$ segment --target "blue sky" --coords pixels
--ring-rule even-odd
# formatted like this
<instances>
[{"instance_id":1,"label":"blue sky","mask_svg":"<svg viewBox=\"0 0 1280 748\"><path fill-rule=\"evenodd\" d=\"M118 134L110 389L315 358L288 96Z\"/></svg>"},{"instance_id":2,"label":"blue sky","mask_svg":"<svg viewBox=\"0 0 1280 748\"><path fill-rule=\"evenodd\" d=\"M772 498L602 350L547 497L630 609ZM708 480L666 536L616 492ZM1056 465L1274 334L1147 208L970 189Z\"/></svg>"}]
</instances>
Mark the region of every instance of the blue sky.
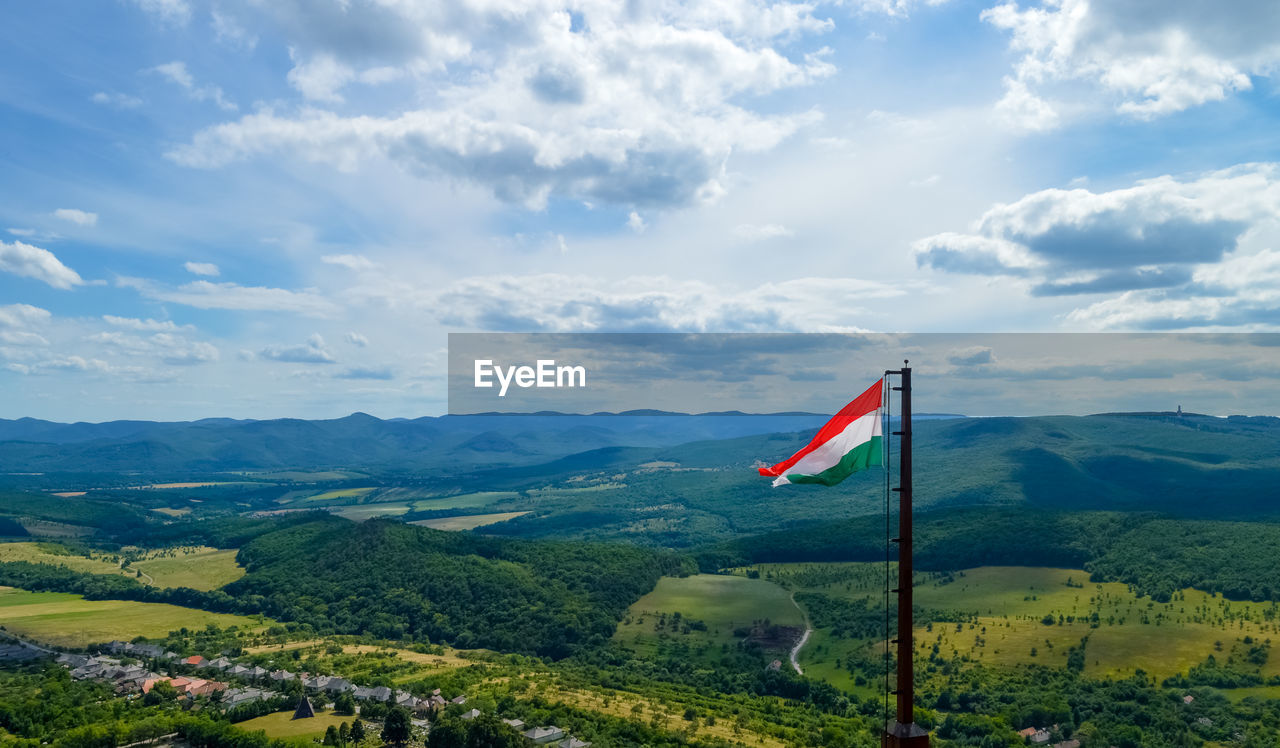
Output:
<instances>
[{"instance_id":1,"label":"blue sky","mask_svg":"<svg viewBox=\"0 0 1280 748\"><path fill-rule=\"evenodd\" d=\"M390 417L444 412L448 331L1274 331L1280 321L1280 142L1275 3L1142 3L852 0L836 3L757 0L604 2L352 0L117 0L103 3L38 2L8 13L0 41L0 416L63 419L333 416L359 410Z\"/></svg>"}]
</instances>

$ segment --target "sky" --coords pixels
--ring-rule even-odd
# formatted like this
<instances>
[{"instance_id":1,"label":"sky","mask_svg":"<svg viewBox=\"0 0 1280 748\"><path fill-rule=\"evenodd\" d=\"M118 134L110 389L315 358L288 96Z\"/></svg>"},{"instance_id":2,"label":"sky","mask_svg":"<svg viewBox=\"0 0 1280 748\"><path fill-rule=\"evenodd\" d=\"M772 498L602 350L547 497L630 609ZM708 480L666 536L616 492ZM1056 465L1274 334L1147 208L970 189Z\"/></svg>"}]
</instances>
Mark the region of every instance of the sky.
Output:
<instances>
[{"instance_id":1,"label":"sky","mask_svg":"<svg viewBox=\"0 0 1280 748\"><path fill-rule=\"evenodd\" d=\"M434 415L446 410L449 332L1260 332L1280 329L1280 38L1280 6L1273 2L908 0L628 0L109 0L98 3L46 0L9 10L0 38L0 417L64 420L333 417L359 410L383 417Z\"/></svg>"}]
</instances>

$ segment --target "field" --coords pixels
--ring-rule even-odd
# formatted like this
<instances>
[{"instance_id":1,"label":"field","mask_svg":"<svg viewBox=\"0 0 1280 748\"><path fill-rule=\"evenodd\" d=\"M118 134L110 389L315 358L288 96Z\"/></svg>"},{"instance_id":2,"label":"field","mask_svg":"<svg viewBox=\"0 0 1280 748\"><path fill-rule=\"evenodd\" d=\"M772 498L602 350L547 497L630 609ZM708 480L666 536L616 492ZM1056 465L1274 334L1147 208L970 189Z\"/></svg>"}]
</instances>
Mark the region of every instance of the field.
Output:
<instances>
[{"instance_id":1,"label":"field","mask_svg":"<svg viewBox=\"0 0 1280 748\"><path fill-rule=\"evenodd\" d=\"M67 568L75 571L96 574L121 574L132 576L129 572L121 572L120 562L104 556L97 556L93 558L58 552L61 547L57 543L19 542L0 544L0 562L23 561Z\"/></svg>"},{"instance_id":2,"label":"field","mask_svg":"<svg viewBox=\"0 0 1280 748\"><path fill-rule=\"evenodd\" d=\"M511 520L529 513L525 511L460 516L418 521L410 523L434 529L450 531L464 531Z\"/></svg>"},{"instance_id":3,"label":"field","mask_svg":"<svg viewBox=\"0 0 1280 748\"><path fill-rule=\"evenodd\" d=\"M771 638L763 629L755 634L767 651L783 654L803 631L805 620L785 589L768 581L735 576L701 574L683 578L663 577L654 590L632 605L614 636L616 641L640 653L651 653L675 644L703 650L724 645L733 646L742 639L734 635L735 629L753 629L767 620L771 626L784 627ZM705 624L705 630L693 625L686 631L684 623L672 625L676 613L682 622Z\"/></svg>"},{"instance_id":4,"label":"field","mask_svg":"<svg viewBox=\"0 0 1280 748\"><path fill-rule=\"evenodd\" d=\"M335 514L354 521L362 521L376 517L389 516L397 516L407 513L410 509L409 505L402 503L375 503L377 504L347 505L334 510Z\"/></svg>"},{"instance_id":5,"label":"field","mask_svg":"<svg viewBox=\"0 0 1280 748\"><path fill-rule=\"evenodd\" d=\"M346 499L362 497L375 490L375 487L362 487L358 488L339 489L328 491L312 496L306 498L305 501L318 503Z\"/></svg>"},{"instance_id":6,"label":"field","mask_svg":"<svg viewBox=\"0 0 1280 748\"><path fill-rule=\"evenodd\" d=\"M36 592L0 587L0 626L17 635L47 644L70 647L79 647L118 639L127 641L139 636L151 638L165 636L168 632L182 628L200 629L212 623L224 628L235 625L250 628L259 628L263 624L253 618L215 613L163 604L128 601L91 601L70 593Z\"/></svg>"},{"instance_id":7,"label":"field","mask_svg":"<svg viewBox=\"0 0 1280 748\"><path fill-rule=\"evenodd\" d=\"M163 556L133 563L131 567L144 573L144 582L149 578L151 584L162 587L187 587L200 590L212 590L230 583L244 575L245 570L236 564L236 550L221 550L205 547L179 549L173 557Z\"/></svg>"},{"instance_id":8,"label":"field","mask_svg":"<svg viewBox=\"0 0 1280 748\"><path fill-rule=\"evenodd\" d=\"M1030 567L980 567L950 574L917 575L915 604L929 610L934 622L916 628L917 657L925 661L936 651L941 658L959 657L997 666L1024 664L1066 666L1069 649L1085 643L1085 676L1126 677L1140 669L1159 680L1184 671L1246 636L1268 639L1280 635L1273 604L1229 601L1197 590L1181 590L1169 604L1137 597L1122 583L1089 583L1087 571ZM772 564L755 567L764 577L796 591L818 592L838 598L880 600L883 564ZM818 629L799 657L806 673L853 691L861 690L844 664L851 658L877 658L882 642L836 638L830 630ZM1262 673L1280 672L1279 662L1269 662Z\"/></svg>"},{"instance_id":9,"label":"field","mask_svg":"<svg viewBox=\"0 0 1280 748\"><path fill-rule=\"evenodd\" d=\"M513 500L519 497L519 493L494 491L495 492L478 492L439 498L423 499L413 503L413 511L426 511L450 509L482 507L501 501Z\"/></svg>"},{"instance_id":10,"label":"field","mask_svg":"<svg viewBox=\"0 0 1280 748\"><path fill-rule=\"evenodd\" d=\"M311 738L322 737L329 726L337 727L345 721L349 726L357 717L350 715L343 715L317 710L315 718L292 720L293 712L290 710L271 714L238 723L235 727L250 732L261 730L269 737L312 745Z\"/></svg>"}]
</instances>

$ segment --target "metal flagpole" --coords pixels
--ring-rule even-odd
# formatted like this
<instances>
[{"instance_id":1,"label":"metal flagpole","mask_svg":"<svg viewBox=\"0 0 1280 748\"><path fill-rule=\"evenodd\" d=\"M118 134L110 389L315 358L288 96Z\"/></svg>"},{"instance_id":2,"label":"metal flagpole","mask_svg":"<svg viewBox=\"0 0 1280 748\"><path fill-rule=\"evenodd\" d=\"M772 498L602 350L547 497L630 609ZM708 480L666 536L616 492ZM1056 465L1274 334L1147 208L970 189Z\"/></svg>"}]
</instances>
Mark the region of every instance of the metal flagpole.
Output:
<instances>
[{"instance_id":1,"label":"metal flagpole","mask_svg":"<svg viewBox=\"0 0 1280 748\"><path fill-rule=\"evenodd\" d=\"M895 489L899 494L899 537L893 539L899 546L898 598L897 671L895 694L896 698L896 720L888 729L882 739L883 748L929 748L929 733L914 723L912 544L912 472L911 377L910 361L904 360L904 367L897 371L886 371L886 375L899 374L901 386L892 388L901 392L900 409L901 431L891 432L899 437L899 487Z\"/></svg>"}]
</instances>

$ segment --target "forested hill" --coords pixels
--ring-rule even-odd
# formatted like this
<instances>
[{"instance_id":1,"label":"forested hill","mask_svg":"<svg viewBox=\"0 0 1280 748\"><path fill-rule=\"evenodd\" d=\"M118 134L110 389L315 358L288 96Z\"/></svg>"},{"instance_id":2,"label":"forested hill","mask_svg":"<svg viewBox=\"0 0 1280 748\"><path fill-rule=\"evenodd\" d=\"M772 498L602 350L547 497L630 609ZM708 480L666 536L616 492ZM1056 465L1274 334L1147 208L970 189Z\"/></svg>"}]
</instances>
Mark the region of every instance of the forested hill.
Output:
<instances>
[{"instance_id":1,"label":"forested hill","mask_svg":"<svg viewBox=\"0 0 1280 748\"><path fill-rule=\"evenodd\" d=\"M461 533L441 532L383 519L359 523L329 517L263 535L243 546L237 558L249 573L224 589L244 604L278 619L309 623L323 633L367 633L385 639L413 639L558 657L606 642L629 605L652 589L660 576L693 572L692 560L672 553L632 546L506 540Z\"/></svg>"}]
</instances>

